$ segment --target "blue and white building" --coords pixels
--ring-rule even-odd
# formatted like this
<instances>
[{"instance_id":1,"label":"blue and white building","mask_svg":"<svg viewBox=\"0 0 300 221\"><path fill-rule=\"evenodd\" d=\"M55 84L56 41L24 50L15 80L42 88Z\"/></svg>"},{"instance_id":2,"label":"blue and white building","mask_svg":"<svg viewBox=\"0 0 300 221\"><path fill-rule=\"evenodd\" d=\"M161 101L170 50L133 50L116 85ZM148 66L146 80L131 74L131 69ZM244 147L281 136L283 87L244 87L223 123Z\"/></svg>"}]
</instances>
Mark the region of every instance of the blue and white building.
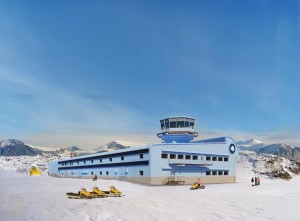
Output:
<instances>
[{"instance_id":1,"label":"blue and white building","mask_svg":"<svg viewBox=\"0 0 300 221\"><path fill-rule=\"evenodd\" d=\"M236 159L239 155L235 141L229 137L221 137L217 138L192 141L199 135L195 130L195 119L189 117L181 116L179 117L168 117L160 121L161 130L157 135L164 142L141 147L124 149L70 158L49 163L49 175L60 177L87 178L92 178L96 174L98 178L109 179L116 179L152 185L163 185L170 181L182 181L186 184L194 183L199 177L203 183L227 183L236 181Z\"/></svg>"}]
</instances>

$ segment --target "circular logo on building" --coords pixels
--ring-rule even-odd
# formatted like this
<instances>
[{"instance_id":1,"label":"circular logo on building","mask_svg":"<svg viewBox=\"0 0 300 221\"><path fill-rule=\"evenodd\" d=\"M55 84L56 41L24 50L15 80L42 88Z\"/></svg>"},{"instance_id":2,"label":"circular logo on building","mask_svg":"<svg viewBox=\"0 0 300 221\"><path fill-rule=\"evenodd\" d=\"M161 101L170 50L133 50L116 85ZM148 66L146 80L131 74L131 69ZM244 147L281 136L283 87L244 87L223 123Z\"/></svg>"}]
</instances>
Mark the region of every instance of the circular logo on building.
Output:
<instances>
[{"instance_id":1,"label":"circular logo on building","mask_svg":"<svg viewBox=\"0 0 300 221\"><path fill-rule=\"evenodd\" d=\"M229 147L229 150L231 154L234 154L236 150L236 146L233 144L232 143Z\"/></svg>"}]
</instances>

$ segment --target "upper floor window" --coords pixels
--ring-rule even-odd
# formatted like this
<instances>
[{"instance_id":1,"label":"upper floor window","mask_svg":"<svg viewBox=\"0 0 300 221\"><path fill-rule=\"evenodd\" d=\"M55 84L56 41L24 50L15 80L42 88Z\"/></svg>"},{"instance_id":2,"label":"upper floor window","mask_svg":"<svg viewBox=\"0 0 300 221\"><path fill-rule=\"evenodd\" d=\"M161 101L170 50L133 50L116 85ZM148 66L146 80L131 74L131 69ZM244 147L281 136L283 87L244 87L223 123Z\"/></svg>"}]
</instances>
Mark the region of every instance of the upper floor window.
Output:
<instances>
[{"instance_id":1,"label":"upper floor window","mask_svg":"<svg viewBox=\"0 0 300 221\"><path fill-rule=\"evenodd\" d=\"M161 158L165 159L168 158L168 154L166 154L162 153L161 156Z\"/></svg>"}]
</instances>

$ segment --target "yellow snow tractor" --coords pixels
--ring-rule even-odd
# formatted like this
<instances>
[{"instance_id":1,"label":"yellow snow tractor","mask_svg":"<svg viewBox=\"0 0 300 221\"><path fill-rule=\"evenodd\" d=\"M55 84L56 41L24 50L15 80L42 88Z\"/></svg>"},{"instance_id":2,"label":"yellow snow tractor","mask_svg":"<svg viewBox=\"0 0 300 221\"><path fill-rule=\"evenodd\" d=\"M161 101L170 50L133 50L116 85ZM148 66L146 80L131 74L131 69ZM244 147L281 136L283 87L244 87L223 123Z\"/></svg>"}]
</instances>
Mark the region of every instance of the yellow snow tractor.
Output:
<instances>
[{"instance_id":1,"label":"yellow snow tractor","mask_svg":"<svg viewBox=\"0 0 300 221\"><path fill-rule=\"evenodd\" d=\"M106 193L102 191L102 190L97 187L93 187L92 190L92 192L89 192L94 196L92 197L97 197L102 198L103 197L107 197Z\"/></svg>"},{"instance_id":2,"label":"yellow snow tractor","mask_svg":"<svg viewBox=\"0 0 300 221\"><path fill-rule=\"evenodd\" d=\"M205 189L205 186L197 182L195 182L191 187L190 189L192 190L201 189Z\"/></svg>"},{"instance_id":3,"label":"yellow snow tractor","mask_svg":"<svg viewBox=\"0 0 300 221\"><path fill-rule=\"evenodd\" d=\"M42 175L41 171L37 168L38 167L32 166L30 170L30 176L41 176Z\"/></svg>"},{"instance_id":4,"label":"yellow snow tractor","mask_svg":"<svg viewBox=\"0 0 300 221\"><path fill-rule=\"evenodd\" d=\"M84 188L81 188L79 192L78 190L78 193L75 193L69 192L65 194L69 197L67 198L74 199L91 199L93 198L93 194L89 192Z\"/></svg>"}]
</instances>

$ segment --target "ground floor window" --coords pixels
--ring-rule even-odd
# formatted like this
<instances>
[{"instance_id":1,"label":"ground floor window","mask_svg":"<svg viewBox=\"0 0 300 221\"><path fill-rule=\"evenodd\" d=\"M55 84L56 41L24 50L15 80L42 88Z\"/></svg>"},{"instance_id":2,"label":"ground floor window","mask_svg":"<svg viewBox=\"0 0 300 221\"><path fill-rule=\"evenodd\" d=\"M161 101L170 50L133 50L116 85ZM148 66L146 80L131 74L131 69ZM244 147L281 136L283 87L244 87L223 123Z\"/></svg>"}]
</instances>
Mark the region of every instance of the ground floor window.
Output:
<instances>
[{"instance_id":1,"label":"ground floor window","mask_svg":"<svg viewBox=\"0 0 300 221\"><path fill-rule=\"evenodd\" d=\"M211 171L206 171L206 175L211 175Z\"/></svg>"},{"instance_id":2,"label":"ground floor window","mask_svg":"<svg viewBox=\"0 0 300 221\"><path fill-rule=\"evenodd\" d=\"M224 171L224 175L228 176L228 171Z\"/></svg>"},{"instance_id":3,"label":"ground floor window","mask_svg":"<svg viewBox=\"0 0 300 221\"><path fill-rule=\"evenodd\" d=\"M102 175L102 171L100 171L100 175Z\"/></svg>"},{"instance_id":4,"label":"ground floor window","mask_svg":"<svg viewBox=\"0 0 300 221\"><path fill-rule=\"evenodd\" d=\"M106 171L106 175L109 175L109 173L110 172Z\"/></svg>"},{"instance_id":5,"label":"ground floor window","mask_svg":"<svg viewBox=\"0 0 300 221\"><path fill-rule=\"evenodd\" d=\"M218 175L223 175L223 171L218 171Z\"/></svg>"},{"instance_id":6,"label":"ground floor window","mask_svg":"<svg viewBox=\"0 0 300 221\"><path fill-rule=\"evenodd\" d=\"M93 175L93 172L91 172L91 175Z\"/></svg>"},{"instance_id":7,"label":"ground floor window","mask_svg":"<svg viewBox=\"0 0 300 221\"><path fill-rule=\"evenodd\" d=\"M145 175L144 174L142 170L140 172L139 170L140 176L141 176Z\"/></svg>"},{"instance_id":8,"label":"ground floor window","mask_svg":"<svg viewBox=\"0 0 300 221\"><path fill-rule=\"evenodd\" d=\"M212 171L212 175L217 175L217 171Z\"/></svg>"}]
</instances>

